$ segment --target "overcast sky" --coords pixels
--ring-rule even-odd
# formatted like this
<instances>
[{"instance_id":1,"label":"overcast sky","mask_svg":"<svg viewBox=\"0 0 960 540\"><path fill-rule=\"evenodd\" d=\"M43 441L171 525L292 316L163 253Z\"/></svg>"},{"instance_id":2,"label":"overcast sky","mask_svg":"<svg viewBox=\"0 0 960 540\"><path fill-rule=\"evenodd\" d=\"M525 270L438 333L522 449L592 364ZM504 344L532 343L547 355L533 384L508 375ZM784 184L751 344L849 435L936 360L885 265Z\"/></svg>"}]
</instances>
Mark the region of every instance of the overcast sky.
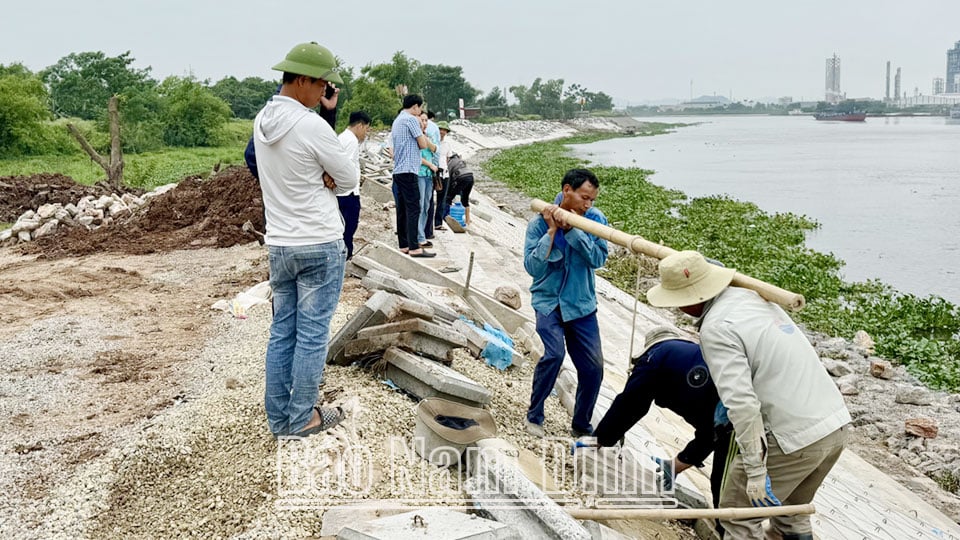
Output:
<instances>
[{"instance_id":1,"label":"overcast sky","mask_svg":"<svg viewBox=\"0 0 960 540\"><path fill-rule=\"evenodd\" d=\"M720 94L737 100L787 96L808 100L823 99L825 59L836 52L842 60L842 90L850 97L883 97L886 60L903 69L903 91L931 94L933 77L945 77L946 51L960 40L960 0L919 0L914 2L882 0L811 0L787 3L756 0L660 2L633 0L540 1L506 0L413 2L373 0L295 2L176 0L99 0L95 2L28 0L5 7L0 22L0 65L21 62L36 72L72 52L101 51L112 57L130 50L139 68L150 66L155 78L192 73L199 79L218 80L224 76L278 78L270 69L296 43L316 40L354 67L388 61L398 49L424 63L463 66L466 80L486 92L495 86L528 85L537 77L558 78L609 94L621 104L668 98L686 99L698 95Z\"/></svg>"}]
</instances>

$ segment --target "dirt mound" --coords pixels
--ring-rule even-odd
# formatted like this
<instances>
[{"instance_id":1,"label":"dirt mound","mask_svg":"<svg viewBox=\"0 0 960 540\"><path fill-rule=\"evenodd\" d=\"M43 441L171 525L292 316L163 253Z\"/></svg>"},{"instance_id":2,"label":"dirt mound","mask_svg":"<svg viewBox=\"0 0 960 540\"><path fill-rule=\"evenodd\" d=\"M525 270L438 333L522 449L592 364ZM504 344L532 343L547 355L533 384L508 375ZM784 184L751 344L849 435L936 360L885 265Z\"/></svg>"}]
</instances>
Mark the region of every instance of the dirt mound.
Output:
<instances>
[{"instance_id":1,"label":"dirt mound","mask_svg":"<svg viewBox=\"0 0 960 540\"><path fill-rule=\"evenodd\" d=\"M188 177L182 180L176 188L156 197L140 211L127 218L93 230L88 230L82 227L60 229L55 233L21 246L23 253L38 253L48 257L77 256L100 252L113 252L137 255L181 249L208 247L227 247L252 241L254 237L240 228L249 219L257 230L263 231L264 225L262 198L258 183L245 167L231 167L206 180L196 177Z\"/></svg>"},{"instance_id":2,"label":"dirt mound","mask_svg":"<svg viewBox=\"0 0 960 540\"><path fill-rule=\"evenodd\" d=\"M29 176L16 176L0 177L0 222L13 222L27 210L35 209L45 204L59 203L64 205L76 202L85 196L90 195L97 197L117 191L103 181L91 186L79 184L70 177L57 173L45 173ZM140 194L141 190L122 190Z\"/></svg>"}]
</instances>

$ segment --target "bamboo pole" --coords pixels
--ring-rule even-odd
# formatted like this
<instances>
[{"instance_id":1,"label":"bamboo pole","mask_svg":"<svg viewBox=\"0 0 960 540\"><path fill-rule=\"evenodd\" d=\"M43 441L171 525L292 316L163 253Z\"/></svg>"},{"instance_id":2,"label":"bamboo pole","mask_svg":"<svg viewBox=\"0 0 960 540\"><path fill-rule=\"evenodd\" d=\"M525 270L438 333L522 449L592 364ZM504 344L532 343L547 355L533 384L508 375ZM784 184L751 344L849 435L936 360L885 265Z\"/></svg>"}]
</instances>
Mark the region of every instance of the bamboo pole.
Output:
<instances>
[{"instance_id":1,"label":"bamboo pole","mask_svg":"<svg viewBox=\"0 0 960 540\"><path fill-rule=\"evenodd\" d=\"M582 520L612 520L616 519L639 520L677 520L710 519L733 520L763 518L779 516L810 515L816 512L815 506L811 503L807 504L768 507L716 508L691 509L685 508L655 508L633 509L593 509L565 508L568 514L575 519Z\"/></svg>"},{"instance_id":2,"label":"bamboo pole","mask_svg":"<svg viewBox=\"0 0 960 540\"><path fill-rule=\"evenodd\" d=\"M634 252L661 259L673 254L677 251L665 245L655 243L636 235L632 235L605 225L600 224L571 212L559 208L559 211L566 213L566 221L572 226L616 244L627 248ZM737 272L732 281L732 285L753 290L765 299L795 311L802 309L805 304L804 296ZM544 201L535 198L531 203L532 210L539 213L549 204Z\"/></svg>"}]
</instances>

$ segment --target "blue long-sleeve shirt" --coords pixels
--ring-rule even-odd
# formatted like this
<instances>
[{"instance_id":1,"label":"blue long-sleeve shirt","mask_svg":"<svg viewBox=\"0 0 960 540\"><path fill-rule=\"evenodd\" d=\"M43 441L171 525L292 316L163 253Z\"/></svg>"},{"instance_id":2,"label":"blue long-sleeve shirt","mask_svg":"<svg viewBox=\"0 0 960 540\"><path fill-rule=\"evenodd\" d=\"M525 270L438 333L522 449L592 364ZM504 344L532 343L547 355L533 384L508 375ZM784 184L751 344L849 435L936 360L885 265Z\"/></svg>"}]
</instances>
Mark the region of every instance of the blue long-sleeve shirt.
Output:
<instances>
[{"instance_id":1,"label":"blue long-sleeve shirt","mask_svg":"<svg viewBox=\"0 0 960 540\"><path fill-rule=\"evenodd\" d=\"M530 289L532 296L532 307L541 314L549 314L559 306L563 322L573 320L586 316L596 310L596 300L594 271L605 264L608 254L607 241L575 228L565 232L558 228L551 250L551 240L548 234L548 226L542 216L538 215L528 223L525 242L524 268L533 279ZM605 226L608 222L600 210L592 208L583 216Z\"/></svg>"}]
</instances>

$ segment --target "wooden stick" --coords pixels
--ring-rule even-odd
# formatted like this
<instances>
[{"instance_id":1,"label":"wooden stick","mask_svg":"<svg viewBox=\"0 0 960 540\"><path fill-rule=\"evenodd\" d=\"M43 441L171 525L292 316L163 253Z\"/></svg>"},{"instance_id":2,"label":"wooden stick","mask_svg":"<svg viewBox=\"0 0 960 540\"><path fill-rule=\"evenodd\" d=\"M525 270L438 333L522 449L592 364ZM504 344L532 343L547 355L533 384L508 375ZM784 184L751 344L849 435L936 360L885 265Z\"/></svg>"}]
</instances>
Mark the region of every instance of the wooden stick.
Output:
<instances>
[{"instance_id":1,"label":"wooden stick","mask_svg":"<svg viewBox=\"0 0 960 540\"><path fill-rule=\"evenodd\" d=\"M716 519L728 520L764 518L778 516L808 515L816 512L815 505L809 504L766 507L726 508L708 508L698 509L676 508L612 509L591 509L565 508L568 514L575 519L582 520L603 520L624 519L661 520Z\"/></svg>"},{"instance_id":2,"label":"wooden stick","mask_svg":"<svg viewBox=\"0 0 960 540\"><path fill-rule=\"evenodd\" d=\"M572 226L609 241L627 248L634 252L661 259L677 251L665 245L655 243L636 235L631 235L608 226L603 225L563 209L557 209L566 213L566 222ZM753 290L765 299L795 311L803 308L806 303L803 296L738 272L733 278L732 285ZM531 209L536 212L540 212L549 204L541 200L535 198L531 203Z\"/></svg>"}]
</instances>

